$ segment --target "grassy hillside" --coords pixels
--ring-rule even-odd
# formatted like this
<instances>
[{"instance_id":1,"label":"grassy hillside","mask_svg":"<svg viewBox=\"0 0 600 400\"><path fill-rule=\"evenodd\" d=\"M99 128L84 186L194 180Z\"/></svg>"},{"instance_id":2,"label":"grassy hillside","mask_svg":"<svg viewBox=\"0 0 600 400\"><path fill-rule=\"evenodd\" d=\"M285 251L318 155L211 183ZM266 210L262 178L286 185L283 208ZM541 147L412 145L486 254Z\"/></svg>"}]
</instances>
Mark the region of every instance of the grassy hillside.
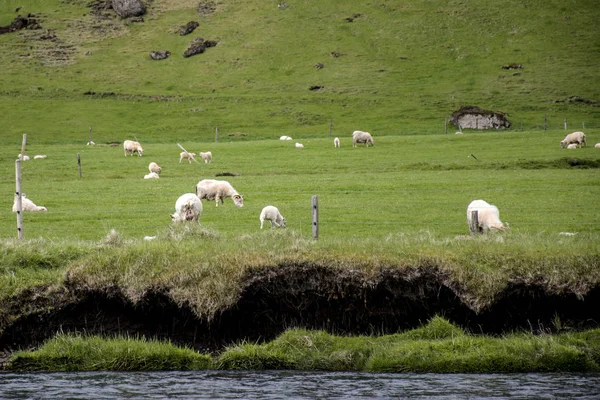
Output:
<instances>
[{"instance_id":1,"label":"grassy hillside","mask_svg":"<svg viewBox=\"0 0 600 400\"><path fill-rule=\"evenodd\" d=\"M515 129L542 129L546 114L550 128L559 129L566 117L570 127L600 127L600 87L596 84L600 79L600 30L596 25L600 12L595 1L482 1L475 5L457 1L447 3L398 1L369 2L341 0L324 2L288 1L285 8L277 8L277 1L214 2L214 12L198 12L198 1L153 0L142 23L97 16L85 0L7 1L0 3L0 24L7 25L18 14L35 13L44 29L21 31L0 36L0 63L3 67L0 100L4 124L3 134L17 142L21 133L30 133L39 143L85 141L91 124L97 142L120 141L135 135L147 143L171 142L179 140L212 141L216 125L221 128L222 140L238 140L226 134L237 132L247 133L246 139L274 137L282 133L302 138L328 135L330 121L334 120L334 133L339 136L360 128L381 135L443 133L444 118L462 105L470 104L507 113ZM219 45L188 59L181 56L193 38L217 39ZM201 24L192 35L179 36L178 28L193 19ZM160 62L149 59L150 50L170 49L172 56ZM512 63L522 64L524 69L504 70L500 66ZM320 91L309 91L312 85L324 86ZM42 39L49 31L56 39ZM313 67L323 62L323 69Z\"/></svg>"}]
</instances>

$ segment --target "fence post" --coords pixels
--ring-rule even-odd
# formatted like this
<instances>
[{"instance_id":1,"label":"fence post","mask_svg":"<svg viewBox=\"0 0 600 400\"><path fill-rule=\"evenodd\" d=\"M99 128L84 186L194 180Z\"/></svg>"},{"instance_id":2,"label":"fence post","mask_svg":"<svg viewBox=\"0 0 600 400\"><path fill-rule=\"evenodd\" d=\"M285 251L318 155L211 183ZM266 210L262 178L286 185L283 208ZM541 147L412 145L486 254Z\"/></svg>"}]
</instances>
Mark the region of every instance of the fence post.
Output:
<instances>
[{"instance_id":1,"label":"fence post","mask_svg":"<svg viewBox=\"0 0 600 400\"><path fill-rule=\"evenodd\" d=\"M564 122L564 130L567 130L567 120L565 117Z\"/></svg>"},{"instance_id":2,"label":"fence post","mask_svg":"<svg viewBox=\"0 0 600 400\"><path fill-rule=\"evenodd\" d=\"M91 144L92 142L92 125L89 125L89 135L88 144Z\"/></svg>"},{"instance_id":3,"label":"fence post","mask_svg":"<svg viewBox=\"0 0 600 400\"><path fill-rule=\"evenodd\" d=\"M329 136L331 139L332 135L332 132L333 120L330 120L329 132Z\"/></svg>"},{"instance_id":4,"label":"fence post","mask_svg":"<svg viewBox=\"0 0 600 400\"><path fill-rule=\"evenodd\" d=\"M447 117L445 117L444 120L444 133L447 134Z\"/></svg>"},{"instance_id":5,"label":"fence post","mask_svg":"<svg viewBox=\"0 0 600 400\"><path fill-rule=\"evenodd\" d=\"M312 197L312 235L314 239L318 239L318 196L314 195Z\"/></svg>"},{"instance_id":6,"label":"fence post","mask_svg":"<svg viewBox=\"0 0 600 400\"><path fill-rule=\"evenodd\" d=\"M585 129L585 122L582 122L582 129Z\"/></svg>"},{"instance_id":7,"label":"fence post","mask_svg":"<svg viewBox=\"0 0 600 400\"><path fill-rule=\"evenodd\" d=\"M471 213L470 230L471 235L473 235L479 233L478 215L478 211L474 209Z\"/></svg>"},{"instance_id":8,"label":"fence post","mask_svg":"<svg viewBox=\"0 0 600 400\"><path fill-rule=\"evenodd\" d=\"M18 239L21 240L23 239L23 225L22 204L21 181L21 160L17 159L15 163L16 175L16 203L17 223Z\"/></svg>"},{"instance_id":9,"label":"fence post","mask_svg":"<svg viewBox=\"0 0 600 400\"><path fill-rule=\"evenodd\" d=\"M25 150L26 144L27 134L23 134L22 144L20 160L23 160L24 154L25 156Z\"/></svg>"},{"instance_id":10,"label":"fence post","mask_svg":"<svg viewBox=\"0 0 600 400\"><path fill-rule=\"evenodd\" d=\"M547 117L545 113L544 118L544 130L547 130Z\"/></svg>"},{"instance_id":11,"label":"fence post","mask_svg":"<svg viewBox=\"0 0 600 400\"><path fill-rule=\"evenodd\" d=\"M82 176L82 170L80 157L80 153L77 153L78 168L79 174L80 179Z\"/></svg>"},{"instance_id":12,"label":"fence post","mask_svg":"<svg viewBox=\"0 0 600 400\"><path fill-rule=\"evenodd\" d=\"M218 127L217 125L215 132L215 142L219 142L219 136Z\"/></svg>"}]
</instances>

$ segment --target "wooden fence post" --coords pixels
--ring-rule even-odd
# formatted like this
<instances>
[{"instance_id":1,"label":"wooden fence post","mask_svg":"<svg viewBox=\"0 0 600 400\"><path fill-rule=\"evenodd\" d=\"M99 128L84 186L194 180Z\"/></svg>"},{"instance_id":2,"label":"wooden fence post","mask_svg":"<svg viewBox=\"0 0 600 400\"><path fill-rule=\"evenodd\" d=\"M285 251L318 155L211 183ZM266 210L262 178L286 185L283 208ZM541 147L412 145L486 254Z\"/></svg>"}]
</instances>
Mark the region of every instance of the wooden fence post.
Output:
<instances>
[{"instance_id":1,"label":"wooden fence post","mask_svg":"<svg viewBox=\"0 0 600 400\"><path fill-rule=\"evenodd\" d=\"M92 142L92 125L89 125L89 133L88 144L91 144Z\"/></svg>"},{"instance_id":2,"label":"wooden fence post","mask_svg":"<svg viewBox=\"0 0 600 400\"><path fill-rule=\"evenodd\" d=\"M219 130L218 132L219 128L217 127L216 126L215 135L215 142L219 142Z\"/></svg>"},{"instance_id":3,"label":"wooden fence post","mask_svg":"<svg viewBox=\"0 0 600 400\"><path fill-rule=\"evenodd\" d=\"M333 120L330 120L329 135L330 139L332 136L332 132Z\"/></svg>"},{"instance_id":4,"label":"wooden fence post","mask_svg":"<svg viewBox=\"0 0 600 400\"><path fill-rule=\"evenodd\" d=\"M478 215L478 211L474 209L471 213L470 229L471 235L473 235L479 233Z\"/></svg>"},{"instance_id":5,"label":"wooden fence post","mask_svg":"<svg viewBox=\"0 0 600 400\"><path fill-rule=\"evenodd\" d=\"M318 196L314 195L312 197L312 235L314 239L318 239Z\"/></svg>"},{"instance_id":6,"label":"wooden fence post","mask_svg":"<svg viewBox=\"0 0 600 400\"><path fill-rule=\"evenodd\" d=\"M80 179L82 176L82 170L80 157L80 153L77 153L78 168L79 174Z\"/></svg>"},{"instance_id":7,"label":"wooden fence post","mask_svg":"<svg viewBox=\"0 0 600 400\"><path fill-rule=\"evenodd\" d=\"M582 122L582 129L585 129L585 122Z\"/></svg>"},{"instance_id":8,"label":"wooden fence post","mask_svg":"<svg viewBox=\"0 0 600 400\"><path fill-rule=\"evenodd\" d=\"M567 120L565 117L564 122L564 130L567 130Z\"/></svg>"},{"instance_id":9,"label":"wooden fence post","mask_svg":"<svg viewBox=\"0 0 600 400\"><path fill-rule=\"evenodd\" d=\"M445 116L444 121L444 133L447 134L447 119Z\"/></svg>"},{"instance_id":10,"label":"wooden fence post","mask_svg":"<svg viewBox=\"0 0 600 400\"><path fill-rule=\"evenodd\" d=\"M16 203L17 223L18 239L21 240L23 239L23 226L22 203L21 180L21 160L17 159L15 163L16 175Z\"/></svg>"},{"instance_id":11,"label":"wooden fence post","mask_svg":"<svg viewBox=\"0 0 600 400\"><path fill-rule=\"evenodd\" d=\"M544 118L544 130L547 130L547 117L545 113Z\"/></svg>"}]
</instances>

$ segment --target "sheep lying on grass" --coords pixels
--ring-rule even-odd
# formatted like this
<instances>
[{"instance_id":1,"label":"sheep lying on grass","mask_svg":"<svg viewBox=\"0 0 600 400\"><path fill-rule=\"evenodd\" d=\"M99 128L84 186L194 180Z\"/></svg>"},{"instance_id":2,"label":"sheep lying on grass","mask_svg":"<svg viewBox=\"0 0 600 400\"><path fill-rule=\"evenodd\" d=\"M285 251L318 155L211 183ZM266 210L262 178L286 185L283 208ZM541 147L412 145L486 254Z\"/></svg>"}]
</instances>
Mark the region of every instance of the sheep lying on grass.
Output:
<instances>
[{"instance_id":1,"label":"sheep lying on grass","mask_svg":"<svg viewBox=\"0 0 600 400\"><path fill-rule=\"evenodd\" d=\"M47 211L47 208L42 206L38 206L31 201L30 199L26 198L26 194L22 194L22 211ZM15 194L14 201L12 211L17 213L17 197Z\"/></svg>"},{"instance_id":2,"label":"sheep lying on grass","mask_svg":"<svg viewBox=\"0 0 600 400\"><path fill-rule=\"evenodd\" d=\"M175 207L176 212L174 214L170 214L172 222L199 221L203 208L200 200L195 193L187 193L182 195L178 198L176 202Z\"/></svg>"},{"instance_id":3,"label":"sheep lying on grass","mask_svg":"<svg viewBox=\"0 0 600 400\"><path fill-rule=\"evenodd\" d=\"M259 217L260 223L260 229L263 229L263 225L265 220L269 220L272 228L277 227L286 227L286 220L281 214L277 208L269 205L264 207L261 212Z\"/></svg>"},{"instance_id":4,"label":"sheep lying on grass","mask_svg":"<svg viewBox=\"0 0 600 400\"><path fill-rule=\"evenodd\" d=\"M304 145L300 143L296 142L298 143L295 143L295 147L298 148L304 148Z\"/></svg>"},{"instance_id":5,"label":"sheep lying on grass","mask_svg":"<svg viewBox=\"0 0 600 400\"><path fill-rule=\"evenodd\" d=\"M27 161L30 160L30 157L26 155L23 155L22 158L23 161ZM20 153L17 157L17 159L21 159L21 155Z\"/></svg>"},{"instance_id":6,"label":"sheep lying on grass","mask_svg":"<svg viewBox=\"0 0 600 400\"><path fill-rule=\"evenodd\" d=\"M586 144L586 138L584 133L577 131L579 132L574 132L570 134L569 134L560 142L561 148L565 148L565 147L569 148L568 145L574 143L578 145L579 146L585 146Z\"/></svg>"},{"instance_id":7,"label":"sheep lying on grass","mask_svg":"<svg viewBox=\"0 0 600 400\"><path fill-rule=\"evenodd\" d=\"M145 179L159 179L159 175L155 172L150 172L150 173L145 175L144 178Z\"/></svg>"},{"instance_id":8,"label":"sheep lying on grass","mask_svg":"<svg viewBox=\"0 0 600 400\"><path fill-rule=\"evenodd\" d=\"M577 149L578 147L579 146L575 143L572 143L567 145L567 149Z\"/></svg>"},{"instance_id":9,"label":"sheep lying on grass","mask_svg":"<svg viewBox=\"0 0 600 400\"><path fill-rule=\"evenodd\" d=\"M36 155L35 154L34 159L46 159L47 157L47 155Z\"/></svg>"},{"instance_id":10,"label":"sheep lying on grass","mask_svg":"<svg viewBox=\"0 0 600 400\"><path fill-rule=\"evenodd\" d=\"M280 140L292 140L292 137L288 136L282 136L281 135Z\"/></svg>"},{"instance_id":11,"label":"sheep lying on grass","mask_svg":"<svg viewBox=\"0 0 600 400\"><path fill-rule=\"evenodd\" d=\"M243 198L233 187L229 182L222 180L216 180L206 179L199 182L196 187L196 192L199 199L205 199L209 201L215 200L217 208L220 200L223 205L224 203L224 199L230 196L237 207L243 207Z\"/></svg>"},{"instance_id":12,"label":"sheep lying on grass","mask_svg":"<svg viewBox=\"0 0 600 400\"><path fill-rule=\"evenodd\" d=\"M502 223L499 217L499 211L497 207L488 203L483 200L474 200L467 206L467 220L471 234L480 233L486 233L493 229L503 231L509 227L509 226ZM473 227L472 215L473 211L477 211L477 226Z\"/></svg>"}]
</instances>

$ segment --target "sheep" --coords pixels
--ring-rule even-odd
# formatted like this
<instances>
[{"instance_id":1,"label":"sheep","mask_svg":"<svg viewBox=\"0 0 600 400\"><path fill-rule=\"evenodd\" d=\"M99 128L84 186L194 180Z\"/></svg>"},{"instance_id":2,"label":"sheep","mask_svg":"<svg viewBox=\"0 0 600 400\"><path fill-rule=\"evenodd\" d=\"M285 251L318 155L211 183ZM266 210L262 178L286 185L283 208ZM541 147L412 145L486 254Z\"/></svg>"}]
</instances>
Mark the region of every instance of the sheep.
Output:
<instances>
[{"instance_id":1,"label":"sheep","mask_svg":"<svg viewBox=\"0 0 600 400\"><path fill-rule=\"evenodd\" d=\"M292 137L288 136L282 136L281 135L280 140L293 140Z\"/></svg>"},{"instance_id":2,"label":"sheep","mask_svg":"<svg viewBox=\"0 0 600 400\"><path fill-rule=\"evenodd\" d=\"M208 151L210 152L200 152L199 155L203 158L205 163L207 164L212 162L212 152Z\"/></svg>"},{"instance_id":3,"label":"sheep","mask_svg":"<svg viewBox=\"0 0 600 400\"><path fill-rule=\"evenodd\" d=\"M174 214L170 214L172 222L199 221L203 208L200 200L195 193L187 193L180 196L177 200L175 204L175 208L176 212Z\"/></svg>"},{"instance_id":4,"label":"sheep","mask_svg":"<svg viewBox=\"0 0 600 400\"><path fill-rule=\"evenodd\" d=\"M30 157L26 155L23 155L23 157L20 153L17 157L19 159L23 158L22 159L23 161L27 161L30 160Z\"/></svg>"},{"instance_id":5,"label":"sheep","mask_svg":"<svg viewBox=\"0 0 600 400\"><path fill-rule=\"evenodd\" d=\"M454 135L461 135L464 133L460 131L458 131L454 133L456 134Z\"/></svg>"},{"instance_id":6,"label":"sheep","mask_svg":"<svg viewBox=\"0 0 600 400\"><path fill-rule=\"evenodd\" d=\"M275 226L286 228L286 219L284 218L276 207L270 205L264 207L261 212L259 217L260 223L260 229L263 229L263 224L265 220L269 220L273 229Z\"/></svg>"},{"instance_id":7,"label":"sheep","mask_svg":"<svg viewBox=\"0 0 600 400\"><path fill-rule=\"evenodd\" d=\"M567 149L577 149L578 147L579 146L575 143L572 143L567 145Z\"/></svg>"},{"instance_id":8,"label":"sheep","mask_svg":"<svg viewBox=\"0 0 600 400\"><path fill-rule=\"evenodd\" d=\"M340 141L338 137L337 136L334 140L334 147L336 148L340 148Z\"/></svg>"},{"instance_id":9,"label":"sheep","mask_svg":"<svg viewBox=\"0 0 600 400\"><path fill-rule=\"evenodd\" d=\"M300 143L297 142L295 145L296 148L304 148L304 145Z\"/></svg>"},{"instance_id":10,"label":"sheep","mask_svg":"<svg viewBox=\"0 0 600 400\"><path fill-rule=\"evenodd\" d=\"M148 174L144 175L144 179L159 179L159 174L155 172L151 172Z\"/></svg>"},{"instance_id":11,"label":"sheep","mask_svg":"<svg viewBox=\"0 0 600 400\"><path fill-rule=\"evenodd\" d=\"M200 200L205 199L209 201L215 200L217 208L220 200L223 205L224 203L224 198L231 197L234 203L238 207L243 207L243 198L233 187L230 183L226 181L206 179L200 181L196 186L196 194Z\"/></svg>"},{"instance_id":12,"label":"sheep","mask_svg":"<svg viewBox=\"0 0 600 400\"><path fill-rule=\"evenodd\" d=\"M195 160L195 153L191 153L184 151L180 153L180 162L181 164L182 160L187 159L190 164L192 160Z\"/></svg>"},{"instance_id":13,"label":"sheep","mask_svg":"<svg viewBox=\"0 0 600 400\"><path fill-rule=\"evenodd\" d=\"M38 206L32 201L25 196L27 195L23 193L21 197L22 198L21 203L21 207L22 211L43 211L43 212L47 211L47 208L42 206ZM17 195L15 195L14 200L12 211L17 213Z\"/></svg>"},{"instance_id":14,"label":"sheep","mask_svg":"<svg viewBox=\"0 0 600 400\"><path fill-rule=\"evenodd\" d=\"M132 156L136 151L139 157L143 156L143 149L139 142L130 140L125 140L123 144L125 157L129 154Z\"/></svg>"},{"instance_id":15,"label":"sheep","mask_svg":"<svg viewBox=\"0 0 600 400\"><path fill-rule=\"evenodd\" d=\"M354 131L352 135L353 141L353 147L356 147L357 142L358 143L365 143L365 146L368 147L368 145L374 146L374 141L370 133L361 131Z\"/></svg>"},{"instance_id":16,"label":"sheep","mask_svg":"<svg viewBox=\"0 0 600 400\"><path fill-rule=\"evenodd\" d=\"M46 159L47 157L47 155L36 155L35 154L34 159Z\"/></svg>"},{"instance_id":17,"label":"sheep","mask_svg":"<svg viewBox=\"0 0 600 400\"><path fill-rule=\"evenodd\" d=\"M148 168L150 173L153 173L160 174L162 171L161 167L155 162L151 162Z\"/></svg>"},{"instance_id":18,"label":"sheep","mask_svg":"<svg viewBox=\"0 0 600 400\"><path fill-rule=\"evenodd\" d=\"M596 148L600 148L600 143L596 143L594 147Z\"/></svg>"},{"instance_id":19,"label":"sheep","mask_svg":"<svg viewBox=\"0 0 600 400\"><path fill-rule=\"evenodd\" d=\"M467 206L467 220L471 234L480 233L486 233L493 229L501 231L505 231L505 229L509 228L508 224L504 224L500 221L498 208L495 206L490 204L483 200L474 200ZM478 226L476 227L477 231L473 231L472 220L472 211L477 211Z\"/></svg>"},{"instance_id":20,"label":"sheep","mask_svg":"<svg viewBox=\"0 0 600 400\"><path fill-rule=\"evenodd\" d=\"M566 146L568 149L568 144L575 143L580 146L585 146L586 144L586 138L584 133L577 131L579 132L574 132L566 136L565 139L560 142L561 148L565 148Z\"/></svg>"},{"instance_id":21,"label":"sheep","mask_svg":"<svg viewBox=\"0 0 600 400\"><path fill-rule=\"evenodd\" d=\"M88 147L90 145L95 145L95 142L91 141L88 141L87 143Z\"/></svg>"}]
</instances>

